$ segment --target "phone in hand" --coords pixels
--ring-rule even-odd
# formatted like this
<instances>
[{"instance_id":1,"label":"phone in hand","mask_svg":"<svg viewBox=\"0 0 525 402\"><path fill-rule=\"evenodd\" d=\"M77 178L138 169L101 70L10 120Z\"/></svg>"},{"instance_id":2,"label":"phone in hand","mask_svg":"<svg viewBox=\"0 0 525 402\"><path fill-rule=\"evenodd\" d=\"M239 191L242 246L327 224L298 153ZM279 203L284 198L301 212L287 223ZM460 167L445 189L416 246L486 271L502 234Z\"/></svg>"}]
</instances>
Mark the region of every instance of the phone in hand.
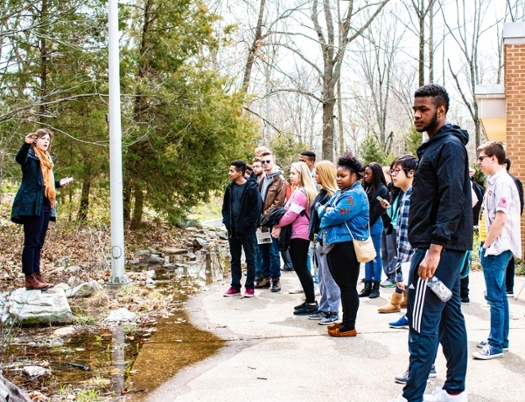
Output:
<instances>
[{"instance_id":1,"label":"phone in hand","mask_svg":"<svg viewBox=\"0 0 525 402\"><path fill-rule=\"evenodd\" d=\"M378 196L376 198L379 202L383 202L384 200L382 197Z\"/></svg>"}]
</instances>

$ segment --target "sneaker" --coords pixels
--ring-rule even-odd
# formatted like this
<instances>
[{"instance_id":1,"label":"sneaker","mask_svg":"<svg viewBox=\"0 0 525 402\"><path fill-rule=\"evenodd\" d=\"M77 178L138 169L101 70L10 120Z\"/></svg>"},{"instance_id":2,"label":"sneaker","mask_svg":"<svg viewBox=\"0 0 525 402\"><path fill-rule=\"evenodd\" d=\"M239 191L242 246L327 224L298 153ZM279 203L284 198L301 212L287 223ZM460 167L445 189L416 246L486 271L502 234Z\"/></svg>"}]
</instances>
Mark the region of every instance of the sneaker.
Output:
<instances>
[{"instance_id":1,"label":"sneaker","mask_svg":"<svg viewBox=\"0 0 525 402\"><path fill-rule=\"evenodd\" d=\"M501 357L503 356L503 352L496 352L493 347L487 344L483 347L481 351L472 353L473 358L475 359L488 360L496 358Z\"/></svg>"},{"instance_id":2,"label":"sneaker","mask_svg":"<svg viewBox=\"0 0 525 402\"><path fill-rule=\"evenodd\" d=\"M461 299L461 303L464 304L470 304L470 300L469 297L464 297L462 298Z\"/></svg>"},{"instance_id":3,"label":"sneaker","mask_svg":"<svg viewBox=\"0 0 525 402\"><path fill-rule=\"evenodd\" d=\"M388 278L379 284L381 285L379 286L386 288L391 288L396 287L396 283L394 282L389 278Z\"/></svg>"},{"instance_id":4,"label":"sneaker","mask_svg":"<svg viewBox=\"0 0 525 402\"><path fill-rule=\"evenodd\" d=\"M318 311L317 313L312 314L308 316L308 319L313 320L320 320L328 315L328 314L322 311ZM297 310L296 308L295 310Z\"/></svg>"},{"instance_id":5,"label":"sneaker","mask_svg":"<svg viewBox=\"0 0 525 402\"><path fill-rule=\"evenodd\" d=\"M294 288L290 290L289 289L289 294L297 294L304 293L304 289L301 287L297 287L299 288Z\"/></svg>"},{"instance_id":6,"label":"sneaker","mask_svg":"<svg viewBox=\"0 0 525 402\"><path fill-rule=\"evenodd\" d=\"M329 325L334 323L339 320L339 316L337 313L333 314L329 314L331 313L328 314L317 323L320 325Z\"/></svg>"},{"instance_id":7,"label":"sneaker","mask_svg":"<svg viewBox=\"0 0 525 402\"><path fill-rule=\"evenodd\" d=\"M254 297L254 288L247 287L244 294L244 297L249 298Z\"/></svg>"},{"instance_id":8,"label":"sneaker","mask_svg":"<svg viewBox=\"0 0 525 402\"><path fill-rule=\"evenodd\" d=\"M441 388L437 388L430 394L426 394L422 397L424 402L467 402L467 393L468 392L464 391L457 395L451 395L445 390Z\"/></svg>"},{"instance_id":9,"label":"sneaker","mask_svg":"<svg viewBox=\"0 0 525 402\"><path fill-rule=\"evenodd\" d=\"M511 297L514 296L514 292L512 291L507 291L506 293L507 297Z\"/></svg>"},{"instance_id":10,"label":"sneaker","mask_svg":"<svg viewBox=\"0 0 525 402\"><path fill-rule=\"evenodd\" d=\"M402 315L397 321L391 322L389 324L390 328L401 329L409 329L409 324L406 315Z\"/></svg>"},{"instance_id":11,"label":"sneaker","mask_svg":"<svg viewBox=\"0 0 525 402\"><path fill-rule=\"evenodd\" d=\"M395 378L395 382L401 384L406 384L409 378L409 371L408 369L402 374L398 375L393 378ZM434 378L437 377L437 372L435 366L435 364L433 364L430 371L427 381L430 381L430 378Z\"/></svg>"},{"instance_id":12,"label":"sneaker","mask_svg":"<svg viewBox=\"0 0 525 402\"><path fill-rule=\"evenodd\" d=\"M484 340L476 342L476 346L479 348L483 349L485 346L489 345L489 344L487 340ZM508 346L504 346L503 348L502 346L503 351L508 351Z\"/></svg>"},{"instance_id":13,"label":"sneaker","mask_svg":"<svg viewBox=\"0 0 525 402\"><path fill-rule=\"evenodd\" d=\"M311 315L317 312L318 312L318 306L317 302L313 305L311 305L306 303L303 307L296 309L295 310L293 314L296 315Z\"/></svg>"},{"instance_id":14,"label":"sneaker","mask_svg":"<svg viewBox=\"0 0 525 402\"><path fill-rule=\"evenodd\" d=\"M401 395L399 395L399 396L389 401L390 402L408 402L408 400Z\"/></svg>"},{"instance_id":15,"label":"sneaker","mask_svg":"<svg viewBox=\"0 0 525 402\"><path fill-rule=\"evenodd\" d=\"M226 291L223 295L224 297L228 297L237 296L241 294L241 292L240 290L233 287L230 287L227 292Z\"/></svg>"},{"instance_id":16,"label":"sneaker","mask_svg":"<svg viewBox=\"0 0 525 402\"><path fill-rule=\"evenodd\" d=\"M293 266L283 266L281 269L281 271L286 271L290 272L294 271L294 270Z\"/></svg>"}]
</instances>

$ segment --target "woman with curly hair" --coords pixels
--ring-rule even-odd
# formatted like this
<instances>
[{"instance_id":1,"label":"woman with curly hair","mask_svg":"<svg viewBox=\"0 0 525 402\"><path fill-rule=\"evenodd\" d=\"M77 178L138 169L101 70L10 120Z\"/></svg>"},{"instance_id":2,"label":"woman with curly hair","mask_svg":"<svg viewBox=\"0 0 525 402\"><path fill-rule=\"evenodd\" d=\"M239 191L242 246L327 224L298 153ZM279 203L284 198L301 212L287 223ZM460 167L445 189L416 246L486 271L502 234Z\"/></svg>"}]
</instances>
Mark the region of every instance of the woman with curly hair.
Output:
<instances>
[{"instance_id":1,"label":"woman with curly hair","mask_svg":"<svg viewBox=\"0 0 525 402\"><path fill-rule=\"evenodd\" d=\"M359 297L356 289L360 265L357 259L353 243L353 239L362 241L368 238L369 207L367 197L360 183L360 174L363 170L361 163L353 157L345 156L338 159L337 176L336 183L339 188L327 204L316 206L321 221L320 226L323 249L327 257L328 265L332 276L340 289L343 318L340 324L336 323L328 326L328 332L330 336L339 337L353 337L357 335L355 327L356 318L359 305Z\"/></svg>"}]
</instances>

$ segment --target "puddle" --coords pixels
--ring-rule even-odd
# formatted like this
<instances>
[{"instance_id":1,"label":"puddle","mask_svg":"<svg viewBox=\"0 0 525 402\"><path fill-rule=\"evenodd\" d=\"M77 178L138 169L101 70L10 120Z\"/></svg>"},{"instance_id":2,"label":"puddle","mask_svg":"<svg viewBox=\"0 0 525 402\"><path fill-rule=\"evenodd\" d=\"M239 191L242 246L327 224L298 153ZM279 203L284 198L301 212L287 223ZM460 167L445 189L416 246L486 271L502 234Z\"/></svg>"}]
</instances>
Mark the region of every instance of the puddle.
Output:
<instances>
[{"instance_id":1,"label":"puddle","mask_svg":"<svg viewBox=\"0 0 525 402\"><path fill-rule=\"evenodd\" d=\"M128 273L154 269L156 273L154 288L163 295L165 299L171 298L173 308L156 322L116 325L84 325L73 337L60 339L50 337L55 328L24 328L0 356L2 373L8 379L29 392L36 389L46 395L64 395L64 399L75 390L95 390L97 396L111 398L127 394L127 400L140 401L153 389L166 381L183 368L213 355L225 342L211 334L198 329L189 324L185 309L185 303L188 297L210 284L223 278L224 254L198 254L193 262L176 255L171 270L157 266L137 266L126 268ZM29 377L23 372L25 366L37 366L45 368L47 372L41 376Z\"/></svg>"}]
</instances>

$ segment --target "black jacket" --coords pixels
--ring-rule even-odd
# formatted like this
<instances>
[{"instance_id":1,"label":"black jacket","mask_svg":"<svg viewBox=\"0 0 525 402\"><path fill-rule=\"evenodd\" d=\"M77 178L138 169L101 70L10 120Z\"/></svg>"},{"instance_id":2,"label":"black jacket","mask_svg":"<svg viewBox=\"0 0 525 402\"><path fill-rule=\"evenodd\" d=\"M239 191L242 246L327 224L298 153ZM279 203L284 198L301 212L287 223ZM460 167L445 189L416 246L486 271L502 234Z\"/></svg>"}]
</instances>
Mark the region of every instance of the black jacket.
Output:
<instances>
[{"instance_id":1,"label":"black jacket","mask_svg":"<svg viewBox=\"0 0 525 402\"><path fill-rule=\"evenodd\" d=\"M386 186L381 183L375 197L374 195L374 191L367 191L367 196L369 204L369 214L370 226L373 226L379 218L386 214L386 209L382 207L380 202L377 199L377 195L384 199L389 200L389 194Z\"/></svg>"},{"instance_id":2,"label":"black jacket","mask_svg":"<svg viewBox=\"0 0 525 402\"><path fill-rule=\"evenodd\" d=\"M11 219L14 223L23 224L26 218L36 216L40 216L42 207L44 200L44 190L45 186L39 158L36 155L30 144L24 142L16 156L16 161L21 165L23 174L22 183L16 195L12 206ZM51 211L50 221L56 221L56 205ZM55 188L60 187L59 181L55 181Z\"/></svg>"},{"instance_id":3,"label":"black jacket","mask_svg":"<svg viewBox=\"0 0 525 402\"><path fill-rule=\"evenodd\" d=\"M246 236L255 234L259 221L262 202L256 181L248 179L241 197L241 205L237 222L237 226L235 230L237 238L241 238ZM231 194L234 183L232 181L227 187L224 196L222 210L223 222L230 234L232 231Z\"/></svg>"},{"instance_id":4,"label":"black jacket","mask_svg":"<svg viewBox=\"0 0 525 402\"><path fill-rule=\"evenodd\" d=\"M468 133L456 126L446 124L429 140L421 145L417 151L419 160L418 167L414 177L413 190L410 202L408 236L411 247L427 249L432 244L442 245L445 249L458 250L471 250L473 241L473 221L471 187L469 176L468 154L465 146L468 142Z\"/></svg>"},{"instance_id":5,"label":"black jacket","mask_svg":"<svg viewBox=\"0 0 525 402\"><path fill-rule=\"evenodd\" d=\"M321 189L319 193L314 200L311 205L310 210L309 237L310 241L313 241L316 234L320 232L320 219L318 214L316 206L318 202L321 205L325 205L331 198L325 189Z\"/></svg>"}]
</instances>

